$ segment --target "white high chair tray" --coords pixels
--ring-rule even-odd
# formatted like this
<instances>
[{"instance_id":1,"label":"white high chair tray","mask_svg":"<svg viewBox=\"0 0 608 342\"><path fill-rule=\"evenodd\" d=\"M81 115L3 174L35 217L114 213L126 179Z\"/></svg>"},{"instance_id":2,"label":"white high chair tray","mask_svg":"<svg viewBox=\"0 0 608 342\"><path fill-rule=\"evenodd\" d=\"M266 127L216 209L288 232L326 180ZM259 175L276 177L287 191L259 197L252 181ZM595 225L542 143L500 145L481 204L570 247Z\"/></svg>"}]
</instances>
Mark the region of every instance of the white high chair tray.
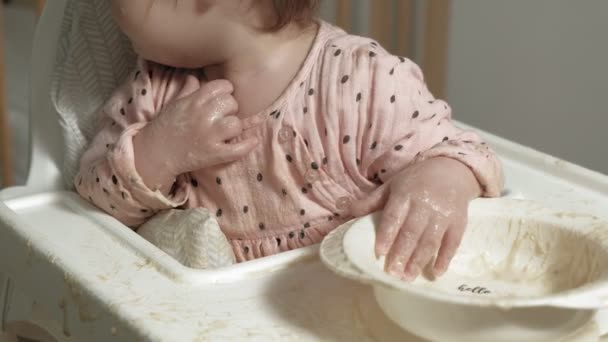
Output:
<instances>
[{"instance_id":1,"label":"white high chair tray","mask_svg":"<svg viewBox=\"0 0 608 342\"><path fill-rule=\"evenodd\" d=\"M0 206L0 266L12 280L0 295L30 298L27 306L0 308L0 323L27 317L48 329L62 341L213 341L217 340L286 341L304 340L363 341L421 341L402 331L384 317L374 301L370 288L334 275L321 264L318 257L318 247L305 248L219 270L196 271L182 266L112 218L100 212L72 193L62 192L28 195L28 188L11 190L11 198ZM569 212L587 213L608 220L608 177L548 156L488 134L482 134L503 158L507 179L507 197L537 200L547 206ZM608 332L608 316L600 313L594 320L602 333Z\"/></svg>"}]
</instances>

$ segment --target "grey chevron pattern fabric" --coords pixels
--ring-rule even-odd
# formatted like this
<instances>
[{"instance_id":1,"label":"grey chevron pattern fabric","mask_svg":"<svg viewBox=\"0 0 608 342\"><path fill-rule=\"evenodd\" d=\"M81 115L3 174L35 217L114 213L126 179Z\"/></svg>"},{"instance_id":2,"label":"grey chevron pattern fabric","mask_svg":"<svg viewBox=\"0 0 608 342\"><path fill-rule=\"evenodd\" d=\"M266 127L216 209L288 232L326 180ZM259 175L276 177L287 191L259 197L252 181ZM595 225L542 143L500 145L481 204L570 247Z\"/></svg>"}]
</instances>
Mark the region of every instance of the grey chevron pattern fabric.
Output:
<instances>
[{"instance_id":1,"label":"grey chevron pattern fabric","mask_svg":"<svg viewBox=\"0 0 608 342\"><path fill-rule=\"evenodd\" d=\"M227 239L220 229L217 222L207 209L200 208L185 210L170 210L160 213L141 226L137 231L140 235L187 267L199 269L206 269L224 267L235 263L235 256Z\"/></svg>"},{"instance_id":2,"label":"grey chevron pattern fabric","mask_svg":"<svg viewBox=\"0 0 608 342\"><path fill-rule=\"evenodd\" d=\"M110 13L110 5L108 0L69 0L66 6L61 32L56 63L51 88L51 98L58 114L66 146L63 169L64 178L67 188L73 189L73 179L77 172L79 159L95 133L98 122L96 112L111 93L122 81L135 64L135 57L129 42L114 23Z\"/></svg>"},{"instance_id":3,"label":"grey chevron pattern fabric","mask_svg":"<svg viewBox=\"0 0 608 342\"><path fill-rule=\"evenodd\" d=\"M104 102L121 83L135 65L136 57L128 40L114 23L110 13L110 5L108 0L68 0L66 6L60 34L57 58L51 86L51 98L59 117L65 144L63 171L66 188L74 190L73 180L78 170L79 159L96 132L99 117L97 112ZM141 235L186 266L196 268L217 268L235 263L235 259L231 246L219 227L216 220L203 208L184 211L170 210L159 214L138 230Z\"/></svg>"}]
</instances>

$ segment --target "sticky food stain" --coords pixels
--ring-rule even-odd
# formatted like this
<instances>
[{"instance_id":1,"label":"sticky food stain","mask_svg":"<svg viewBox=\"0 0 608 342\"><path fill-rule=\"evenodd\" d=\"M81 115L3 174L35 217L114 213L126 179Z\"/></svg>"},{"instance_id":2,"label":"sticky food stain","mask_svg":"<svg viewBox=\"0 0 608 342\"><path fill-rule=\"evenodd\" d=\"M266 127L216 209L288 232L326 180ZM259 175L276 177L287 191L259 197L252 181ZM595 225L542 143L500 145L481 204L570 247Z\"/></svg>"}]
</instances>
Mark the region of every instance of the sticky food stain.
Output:
<instances>
[{"instance_id":1,"label":"sticky food stain","mask_svg":"<svg viewBox=\"0 0 608 342\"><path fill-rule=\"evenodd\" d=\"M67 287L69 296L73 301L78 310L79 318L82 322L91 322L97 320L97 315L93 311L91 305L87 300L82 290L71 275L66 273L64 276L64 281Z\"/></svg>"}]
</instances>

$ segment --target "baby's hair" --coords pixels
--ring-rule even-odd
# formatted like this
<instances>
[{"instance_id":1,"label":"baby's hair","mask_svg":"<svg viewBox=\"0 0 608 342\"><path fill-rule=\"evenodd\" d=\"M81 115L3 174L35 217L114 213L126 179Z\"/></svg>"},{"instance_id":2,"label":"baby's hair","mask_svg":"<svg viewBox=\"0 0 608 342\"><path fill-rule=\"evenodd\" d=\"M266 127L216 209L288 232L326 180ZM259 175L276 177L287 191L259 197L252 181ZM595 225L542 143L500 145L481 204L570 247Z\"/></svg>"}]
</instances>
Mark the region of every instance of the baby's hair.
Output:
<instances>
[{"instance_id":1,"label":"baby's hair","mask_svg":"<svg viewBox=\"0 0 608 342\"><path fill-rule=\"evenodd\" d=\"M267 29L274 31L279 30L292 22L296 22L303 25L307 25L312 22L317 12L321 0L272 0L277 18L276 22Z\"/></svg>"}]
</instances>

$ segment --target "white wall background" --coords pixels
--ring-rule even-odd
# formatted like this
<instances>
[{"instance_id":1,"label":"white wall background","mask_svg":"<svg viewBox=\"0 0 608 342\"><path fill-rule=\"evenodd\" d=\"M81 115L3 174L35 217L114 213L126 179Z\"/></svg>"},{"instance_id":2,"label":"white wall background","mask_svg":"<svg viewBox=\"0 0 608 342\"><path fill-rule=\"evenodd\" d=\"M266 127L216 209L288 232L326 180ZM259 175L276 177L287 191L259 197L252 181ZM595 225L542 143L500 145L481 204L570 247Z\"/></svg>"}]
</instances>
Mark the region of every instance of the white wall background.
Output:
<instances>
[{"instance_id":1,"label":"white wall background","mask_svg":"<svg viewBox=\"0 0 608 342\"><path fill-rule=\"evenodd\" d=\"M608 0L452 0L447 96L459 120L562 158L608 174L608 15Z\"/></svg>"}]
</instances>

